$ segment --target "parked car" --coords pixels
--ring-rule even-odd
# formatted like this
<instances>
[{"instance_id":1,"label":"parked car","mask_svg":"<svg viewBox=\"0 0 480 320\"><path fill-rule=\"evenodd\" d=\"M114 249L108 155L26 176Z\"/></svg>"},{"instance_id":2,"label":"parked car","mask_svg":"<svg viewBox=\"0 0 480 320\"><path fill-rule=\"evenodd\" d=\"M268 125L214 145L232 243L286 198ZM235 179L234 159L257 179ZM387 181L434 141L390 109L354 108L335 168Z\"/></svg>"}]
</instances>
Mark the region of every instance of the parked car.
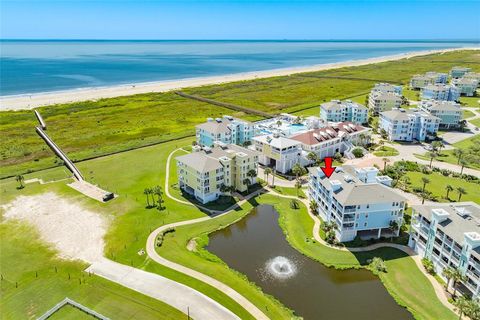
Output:
<instances>
[{"instance_id":1,"label":"parked car","mask_svg":"<svg viewBox=\"0 0 480 320\"><path fill-rule=\"evenodd\" d=\"M108 193L103 196L103 201L106 202L114 198L114 194L112 193Z\"/></svg>"}]
</instances>

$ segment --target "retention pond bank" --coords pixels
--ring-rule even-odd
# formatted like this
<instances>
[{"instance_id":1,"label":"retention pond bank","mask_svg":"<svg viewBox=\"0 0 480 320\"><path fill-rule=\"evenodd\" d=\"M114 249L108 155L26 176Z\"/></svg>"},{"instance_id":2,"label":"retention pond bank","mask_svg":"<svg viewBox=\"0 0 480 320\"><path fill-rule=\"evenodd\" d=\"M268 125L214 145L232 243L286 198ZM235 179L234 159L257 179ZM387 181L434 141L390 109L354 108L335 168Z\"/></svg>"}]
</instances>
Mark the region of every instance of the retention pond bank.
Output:
<instances>
[{"instance_id":1,"label":"retention pond bank","mask_svg":"<svg viewBox=\"0 0 480 320\"><path fill-rule=\"evenodd\" d=\"M410 313L402 307L396 304L377 277L367 270L349 270L343 271L327 268L320 263L312 260L298 252L290 246L277 222L278 214L273 207L266 205L261 205L245 218L238 222L222 230L210 235L210 241L207 249L218 256L232 268L246 275L252 281L261 287L265 292L274 296L287 306L306 319L353 319L357 320L378 319L402 320L413 319Z\"/></svg>"}]
</instances>

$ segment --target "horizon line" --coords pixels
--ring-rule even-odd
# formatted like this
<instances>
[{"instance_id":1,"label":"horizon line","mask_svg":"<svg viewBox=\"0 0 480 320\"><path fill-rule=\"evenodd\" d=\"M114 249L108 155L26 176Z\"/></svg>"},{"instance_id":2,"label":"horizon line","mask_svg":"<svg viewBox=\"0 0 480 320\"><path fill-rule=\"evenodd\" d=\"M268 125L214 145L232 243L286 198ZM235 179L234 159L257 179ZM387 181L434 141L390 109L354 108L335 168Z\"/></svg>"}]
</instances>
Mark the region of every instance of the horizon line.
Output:
<instances>
[{"instance_id":1,"label":"horizon line","mask_svg":"<svg viewBox=\"0 0 480 320\"><path fill-rule=\"evenodd\" d=\"M330 39L253 39L112 39L104 38L100 39L90 38L0 38L0 41L260 41L270 41L315 42L367 42L389 41L404 42L423 42L427 41L438 42L478 42L480 45L480 39L456 38L438 38L410 39L406 38L388 39L383 38L375 39L350 39L346 38Z\"/></svg>"}]
</instances>

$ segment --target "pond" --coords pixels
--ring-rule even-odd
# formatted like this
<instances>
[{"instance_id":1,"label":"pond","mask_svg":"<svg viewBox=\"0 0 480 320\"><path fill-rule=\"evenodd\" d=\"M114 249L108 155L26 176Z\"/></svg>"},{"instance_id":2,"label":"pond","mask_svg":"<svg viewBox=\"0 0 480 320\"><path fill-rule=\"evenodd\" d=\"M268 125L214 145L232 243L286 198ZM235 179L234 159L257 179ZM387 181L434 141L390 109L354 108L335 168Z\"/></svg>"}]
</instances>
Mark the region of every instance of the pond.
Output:
<instances>
[{"instance_id":1,"label":"pond","mask_svg":"<svg viewBox=\"0 0 480 320\"><path fill-rule=\"evenodd\" d=\"M358 320L383 319L396 320L413 319L410 313L394 301L377 277L367 270L346 270L342 271L329 268L301 254L290 246L278 224L278 214L272 206L262 205L256 208L247 217L224 229L211 234L207 249L222 259L232 268L246 275L252 281L262 288L264 292L272 295L305 319L353 319Z\"/></svg>"}]
</instances>

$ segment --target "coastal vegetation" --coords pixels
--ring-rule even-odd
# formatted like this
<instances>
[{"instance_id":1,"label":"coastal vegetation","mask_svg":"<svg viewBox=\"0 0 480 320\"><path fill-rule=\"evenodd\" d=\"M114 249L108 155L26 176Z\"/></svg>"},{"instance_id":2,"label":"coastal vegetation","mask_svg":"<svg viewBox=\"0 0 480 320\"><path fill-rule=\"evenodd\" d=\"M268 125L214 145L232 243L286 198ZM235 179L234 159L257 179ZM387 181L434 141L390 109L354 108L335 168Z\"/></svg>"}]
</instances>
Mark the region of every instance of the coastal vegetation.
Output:
<instances>
[{"instance_id":1,"label":"coastal vegetation","mask_svg":"<svg viewBox=\"0 0 480 320\"><path fill-rule=\"evenodd\" d=\"M258 120L262 117L232 110L221 106L181 97L171 92L165 93L153 93L50 106L38 108L47 123L49 135L74 161L78 161L113 153L194 135L194 125L203 122L208 117L217 117L227 114L249 120ZM413 74L434 70L446 73L451 67L460 63L478 72L480 68L478 54L473 51L455 51L437 55L431 55L356 67L350 67L286 76L237 82L186 89L185 92L218 101L267 112L272 114L286 112L302 115L318 115L318 105L332 99L344 99L360 97L362 104L375 81L387 81L406 84ZM0 112L0 134L2 138L0 145L0 177L6 177L61 165L36 134L34 128L37 124L32 111L31 110Z\"/></svg>"}]
</instances>

